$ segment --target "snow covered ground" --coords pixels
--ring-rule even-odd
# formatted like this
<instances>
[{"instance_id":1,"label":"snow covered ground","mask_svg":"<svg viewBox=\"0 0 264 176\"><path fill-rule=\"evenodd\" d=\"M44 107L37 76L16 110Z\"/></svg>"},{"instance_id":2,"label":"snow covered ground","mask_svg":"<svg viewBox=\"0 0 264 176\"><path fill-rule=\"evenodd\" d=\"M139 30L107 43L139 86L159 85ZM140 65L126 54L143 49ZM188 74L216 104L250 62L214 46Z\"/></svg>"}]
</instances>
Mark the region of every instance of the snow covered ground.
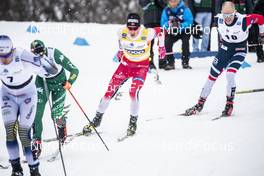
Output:
<instances>
[{"instance_id":1,"label":"snow covered ground","mask_svg":"<svg viewBox=\"0 0 264 176\"><path fill-rule=\"evenodd\" d=\"M210 120L222 113L225 103L225 88L226 82L225 73L219 78L210 96L207 101L203 111L200 115L188 118L176 116L187 108L195 104L208 74L212 58L203 59L193 59L189 62L194 69L182 71L180 61L176 61L176 70L168 72L159 71L162 85L155 85L152 75L148 75L146 83L140 94L141 104L137 135L117 144L117 138L123 135L126 131L129 119L129 97L126 92L120 101L113 100L103 119L102 125L98 129L111 151L107 152L97 136L81 137L75 139L63 149L68 176L134 176L138 175L159 176L250 176L264 176L264 106L264 92L236 95L234 114L231 118L222 119L217 121ZM49 46L57 47L70 58L75 65L80 69L80 75L77 81L71 90L92 120L98 104L117 65L112 60L118 46L116 33L119 25L80 24L58 23L35 23L41 33L33 34L25 32L30 23L6 22L0 22L0 34L9 34L15 45L29 49L30 42L35 39L41 39ZM256 64L256 54L252 53L247 55L247 62L251 64L251 68L241 69L237 75L237 90L243 90L264 87L263 77L264 73L264 64ZM50 163L46 161L49 155L57 149L57 142L53 143L44 143L40 167L40 171L43 176L63 176L62 168L60 160ZM68 122L68 134L80 132L87 121L70 96L68 94L67 103L71 105ZM5 132L2 120L0 120L0 164L7 164L8 157L5 145ZM47 105L44 120L43 138L55 137L49 110ZM85 37L91 46L77 46L72 44L76 37ZM6 170L0 169L0 176L10 175L12 169ZM121 91L128 92L130 81L122 87ZM213 49L217 48L216 34L214 30ZM23 163L24 173L28 176L28 167ZM175 51L179 51L179 42L175 46Z\"/></svg>"}]
</instances>

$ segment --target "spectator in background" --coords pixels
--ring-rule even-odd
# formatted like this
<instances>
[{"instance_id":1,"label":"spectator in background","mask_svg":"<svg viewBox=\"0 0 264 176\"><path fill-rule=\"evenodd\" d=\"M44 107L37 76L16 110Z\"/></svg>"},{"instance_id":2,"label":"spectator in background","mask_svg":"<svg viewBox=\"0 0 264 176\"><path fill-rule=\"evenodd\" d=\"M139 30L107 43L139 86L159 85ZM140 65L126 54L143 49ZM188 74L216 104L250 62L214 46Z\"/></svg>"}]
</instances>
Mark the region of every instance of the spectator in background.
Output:
<instances>
[{"instance_id":1,"label":"spectator in background","mask_svg":"<svg viewBox=\"0 0 264 176\"><path fill-rule=\"evenodd\" d=\"M255 46L249 47L249 51L250 50L256 51L257 57L257 62L260 63L264 62L264 56L263 47L262 45L263 41L261 41L261 37L259 37L259 26L254 24L253 24L251 28L250 29L249 34L249 38L248 43L252 45L257 45ZM262 0L256 0L254 1L255 5L253 11L253 13L264 15L264 1Z\"/></svg>"},{"instance_id":2,"label":"spectator in background","mask_svg":"<svg viewBox=\"0 0 264 176\"><path fill-rule=\"evenodd\" d=\"M166 6L166 1L168 0L139 0L139 4L142 8L144 12L143 18L144 20L144 25L147 29L148 28L160 27L160 23L162 11L165 6ZM153 59L154 59L154 55L153 50L154 38L151 42L151 46L150 55L149 60L150 58L150 69L156 69ZM159 67L161 67L162 63L160 63L164 60L159 59Z\"/></svg>"},{"instance_id":3,"label":"spectator in background","mask_svg":"<svg viewBox=\"0 0 264 176\"><path fill-rule=\"evenodd\" d=\"M168 7L164 8L161 18L161 27L164 28L167 33L165 38L165 42L166 52L168 53L172 53L174 43L180 39L181 41L182 39L182 65L183 69L190 69L193 67L189 66L189 58L190 54L189 47L190 31L187 30L191 28L191 27L193 23L193 17L191 12L189 8L185 6L184 2L181 0L169 0L168 3ZM166 56L166 63L161 67L167 70L171 70L175 69L175 61L174 56L175 55L171 54Z\"/></svg>"},{"instance_id":4,"label":"spectator in background","mask_svg":"<svg viewBox=\"0 0 264 176\"><path fill-rule=\"evenodd\" d=\"M213 10L212 1L210 0L190 0L189 5L194 17L194 21L202 26L203 32L201 47L199 47L199 44L200 40L196 38L193 38L193 51L207 51L208 49L210 32L210 28L212 19L212 8Z\"/></svg>"}]
</instances>

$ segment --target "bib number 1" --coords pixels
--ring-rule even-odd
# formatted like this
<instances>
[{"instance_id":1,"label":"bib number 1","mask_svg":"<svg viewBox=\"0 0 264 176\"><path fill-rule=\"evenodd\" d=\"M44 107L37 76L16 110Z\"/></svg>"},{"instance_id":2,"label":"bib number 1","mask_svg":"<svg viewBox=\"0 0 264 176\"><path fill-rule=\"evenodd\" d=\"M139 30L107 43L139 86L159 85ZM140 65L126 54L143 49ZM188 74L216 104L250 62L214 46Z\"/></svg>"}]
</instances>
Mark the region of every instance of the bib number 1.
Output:
<instances>
[{"instance_id":1,"label":"bib number 1","mask_svg":"<svg viewBox=\"0 0 264 176\"><path fill-rule=\"evenodd\" d=\"M229 36L230 35L225 35L225 36L229 41L231 37L232 40L237 40L238 39L237 36L233 35Z\"/></svg>"}]
</instances>

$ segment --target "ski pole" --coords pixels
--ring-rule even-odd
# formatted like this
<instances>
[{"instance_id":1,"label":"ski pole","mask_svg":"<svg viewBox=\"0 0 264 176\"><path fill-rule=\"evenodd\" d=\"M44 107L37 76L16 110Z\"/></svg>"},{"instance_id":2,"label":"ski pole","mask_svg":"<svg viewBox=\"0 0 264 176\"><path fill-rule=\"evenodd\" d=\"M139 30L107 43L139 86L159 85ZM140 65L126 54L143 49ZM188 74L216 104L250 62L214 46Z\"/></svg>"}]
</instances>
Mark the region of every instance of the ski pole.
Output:
<instances>
[{"instance_id":1,"label":"ski pole","mask_svg":"<svg viewBox=\"0 0 264 176\"><path fill-rule=\"evenodd\" d=\"M45 78L43 78L45 93L48 100L49 105L51 114L51 118L53 122L53 127L54 125L55 132L57 139L59 138L58 133L57 131L55 122L53 118L52 117L52 107L51 102L49 98L47 83ZM61 142L62 141L58 140L59 147L59 151L60 155L63 168L64 174L66 176L67 176L66 169L64 161L63 154L61 148Z\"/></svg>"},{"instance_id":2,"label":"ski pole","mask_svg":"<svg viewBox=\"0 0 264 176\"><path fill-rule=\"evenodd\" d=\"M264 43L260 43L256 44L248 44L247 46L251 47L258 46L264 45L262 44Z\"/></svg>"},{"instance_id":3,"label":"ski pole","mask_svg":"<svg viewBox=\"0 0 264 176\"><path fill-rule=\"evenodd\" d=\"M172 55L176 52L167 52L166 55Z\"/></svg>"},{"instance_id":4,"label":"ski pole","mask_svg":"<svg viewBox=\"0 0 264 176\"><path fill-rule=\"evenodd\" d=\"M240 91L236 92L236 94L240 94L249 93L259 92L264 91L264 88L260 88L262 89L255 89Z\"/></svg>"},{"instance_id":5,"label":"ski pole","mask_svg":"<svg viewBox=\"0 0 264 176\"><path fill-rule=\"evenodd\" d=\"M69 89L68 90L69 92L76 103L86 118L90 124L92 124L91 120L90 120L85 112L75 97ZM93 128L96 133L104 145L107 150L108 152L109 150L109 149L99 133L98 132L95 127Z\"/></svg>"}]
</instances>

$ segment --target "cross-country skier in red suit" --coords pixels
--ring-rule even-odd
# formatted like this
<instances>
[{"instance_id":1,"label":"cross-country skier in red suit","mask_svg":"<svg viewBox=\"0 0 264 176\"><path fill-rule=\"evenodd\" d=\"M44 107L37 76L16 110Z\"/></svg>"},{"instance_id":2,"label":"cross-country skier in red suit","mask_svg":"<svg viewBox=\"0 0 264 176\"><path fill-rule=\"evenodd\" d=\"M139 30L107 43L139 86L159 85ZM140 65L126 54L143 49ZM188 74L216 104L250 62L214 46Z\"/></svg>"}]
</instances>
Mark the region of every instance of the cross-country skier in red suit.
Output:
<instances>
[{"instance_id":1,"label":"cross-country skier in red suit","mask_svg":"<svg viewBox=\"0 0 264 176\"><path fill-rule=\"evenodd\" d=\"M129 92L131 98L130 119L128 128L127 135L132 135L136 132L139 107L139 90L143 87L149 67L150 47L151 41L157 36L159 40L159 53L162 59L165 57L166 51L164 45L164 37L161 32L160 28L146 28L140 25L140 16L135 13L130 13L127 18L127 25L118 31L119 45L120 47L117 56L120 62L119 66L113 75L108 87L107 91L101 100L92 123L85 126L83 132L88 133L92 131L93 127L98 127L100 124L103 116L111 100L121 85L125 83L129 78L132 78L132 83Z\"/></svg>"}]
</instances>

